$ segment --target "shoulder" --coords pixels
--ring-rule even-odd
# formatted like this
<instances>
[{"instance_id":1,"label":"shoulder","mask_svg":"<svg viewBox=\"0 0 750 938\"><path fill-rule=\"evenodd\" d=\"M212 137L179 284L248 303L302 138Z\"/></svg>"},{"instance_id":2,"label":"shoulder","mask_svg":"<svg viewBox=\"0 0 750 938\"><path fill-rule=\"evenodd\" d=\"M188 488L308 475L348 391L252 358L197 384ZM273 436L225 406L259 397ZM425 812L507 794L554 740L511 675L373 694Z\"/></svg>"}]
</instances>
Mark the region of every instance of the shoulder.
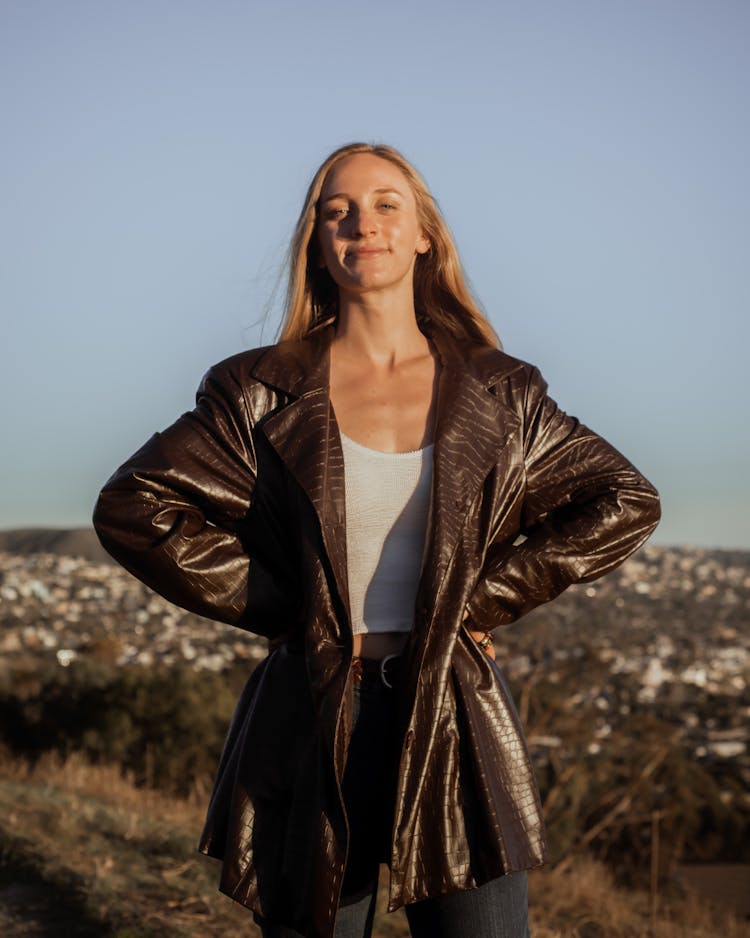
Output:
<instances>
[{"instance_id":1,"label":"shoulder","mask_svg":"<svg viewBox=\"0 0 750 938\"><path fill-rule=\"evenodd\" d=\"M197 403L206 402L220 403L223 407L244 415L252 424L277 405L278 398L266 384L255 375L255 370L259 363L276 346L270 345L241 351L210 366L201 379L196 395Z\"/></svg>"},{"instance_id":2,"label":"shoulder","mask_svg":"<svg viewBox=\"0 0 750 938\"><path fill-rule=\"evenodd\" d=\"M230 357L214 366L214 368L272 383L275 379L286 385L300 376L320 366L324 358L332 337L332 329L323 329L297 340L286 340L245 351Z\"/></svg>"},{"instance_id":3,"label":"shoulder","mask_svg":"<svg viewBox=\"0 0 750 938\"><path fill-rule=\"evenodd\" d=\"M269 350L276 346L270 345L245 350L228 357L210 366L204 375L203 380L215 380L236 381L252 377L252 373L255 366Z\"/></svg>"},{"instance_id":4,"label":"shoulder","mask_svg":"<svg viewBox=\"0 0 750 938\"><path fill-rule=\"evenodd\" d=\"M488 388L493 387L527 388L533 384L544 384L544 380L536 366L522 359L513 356L498 348L482 345L471 345L462 348L462 355L467 369Z\"/></svg>"},{"instance_id":5,"label":"shoulder","mask_svg":"<svg viewBox=\"0 0 750 938\"><path fill-rule=\"evenodd\" d=\"M254 377L254 370L257 364L273 345L241 351L210 366L201 379L198 394L209 392L213 389L220 389L226 392L240 393L250 390L256 381Z\"/></svg>"},{"instance_id":6,"label":"shoulder","mask_svg":"<svg viewBox=\"0 0 750 938\"><path fill-rule=\"evenodd\" d=\"M243 402L251 418L256 420L283 402L322 387L328 381L327 358L325 353L328 336L315 334L307 338L295 341L284 341L240 352L213 365L204 375L198 394L207 393L214 389L232 398L235 403Z\"/></svg>"}]
</instances>

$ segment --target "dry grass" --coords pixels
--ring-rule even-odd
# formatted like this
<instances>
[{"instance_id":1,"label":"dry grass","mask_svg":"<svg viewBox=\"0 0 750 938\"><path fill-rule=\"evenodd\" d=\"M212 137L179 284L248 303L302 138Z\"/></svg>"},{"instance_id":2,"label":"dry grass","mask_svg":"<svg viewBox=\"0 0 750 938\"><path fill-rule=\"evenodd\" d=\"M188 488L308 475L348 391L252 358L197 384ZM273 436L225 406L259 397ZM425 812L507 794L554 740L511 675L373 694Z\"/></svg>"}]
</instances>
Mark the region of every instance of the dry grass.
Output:
<instances>
[{"instance_id":1,"label":"dry grass","mask_svg":"<svg viewBox=\"0 0 750 938\"><path fill-rule=\"evenodd\" d=\"M248 912L216 892L217 865L198 854L195 847L203 813L196 800L181 800L135 787L115 769L89 766L76 756L62 763L49 756L32 769L17 762L5 761L0 782L0 840L5 867L15 868L21 881L34 883L79 911L80 933L135 938L194 936L259 935Z\"/></svg>"},{"instance_id":2,"label":"dry grass","mask_svg":"<svg viewBox=\"0 0 750 938\"><path fill-rule=\"evenodd\" d=\"M0 759L0 777L8 781L34 785L46 784L62 791L104 799L111 804L115 804L122 810L137 815L158 817L169 823L185 827L202 825L209 788L204 784L196 784L192 795L187 798L177 798L154 789L136 786L132 775L123 772L115 766L93 764L76 752L63 759L53 753L46 753L35 764L10 756Z\"/></svg>"},{"instance_id":3,"label":"dry grass","mask_svg":"<svg viewBox=\"0 0 750 938\"><path fill-rule=\"evenodd\" d=\"M194 850L206 803L205 791L183 800L138 787L114 768L91 765L75 755L63 761L48 755L33 767L8 757L0 761L0 840L6 885L12 875L42 887L44 894L64 901L76 924L60 934L112 936L116 938L247 936L259 936L249 912L217 893L218 866ZM683 899L661 897L658 916L652 916L648 894L619 889L604 865L580 856L568 868L537 871L530 875L531 917L533 938L750 938L750 927L693 896ZM382 877L375 938L405 938L409 935L403 910L391 915L383 914L386 877ZM0 901L0 931L7 936L34 934L3 919Z\"/></svg>"},{"instance_id":4,"label":"dry grass","mask_svg":"<svg viewBox=\"0 0 750 938\"><path fill-rule=\"evenodd\" d=\"M674 889L671 897L660 897L657 914L652 916L651 899L647 892L619 889L607 867L591 858L580 857L567 870L549 869L532 872L529 878L532 933L535 938L749 938L750 925L694 894L682 897Z\"/></svg>"}]
</instances>

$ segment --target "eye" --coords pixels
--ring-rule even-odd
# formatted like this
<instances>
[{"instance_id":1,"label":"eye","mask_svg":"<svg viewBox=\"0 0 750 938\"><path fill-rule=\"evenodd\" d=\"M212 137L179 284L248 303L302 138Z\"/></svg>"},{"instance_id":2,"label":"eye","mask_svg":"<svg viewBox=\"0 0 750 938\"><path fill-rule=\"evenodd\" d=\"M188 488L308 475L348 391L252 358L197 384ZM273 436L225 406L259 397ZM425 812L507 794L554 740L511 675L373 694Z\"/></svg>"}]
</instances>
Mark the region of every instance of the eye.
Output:
<instances>
[{"instance_id":1,"label":"eye","mask_svg":"<svg viewBox=\"0 0 750 938\"><path fill-rule=\"evenodd\" d=\"M345 217L348 213L348 209L343 207L332 207L327 209L324 214L326 219L334 220Z\"/></svg>"},{"instance_id":2,"label":"eye","mask_svg":"<svg viewBox=\"0 0 750 938\"><path fill-rule=\"evenodd\" d=\"M388 202L382 202L379 207L383 209L390 210L395 210L399 207L396 204Z\"/></svg>"}]
</instances>

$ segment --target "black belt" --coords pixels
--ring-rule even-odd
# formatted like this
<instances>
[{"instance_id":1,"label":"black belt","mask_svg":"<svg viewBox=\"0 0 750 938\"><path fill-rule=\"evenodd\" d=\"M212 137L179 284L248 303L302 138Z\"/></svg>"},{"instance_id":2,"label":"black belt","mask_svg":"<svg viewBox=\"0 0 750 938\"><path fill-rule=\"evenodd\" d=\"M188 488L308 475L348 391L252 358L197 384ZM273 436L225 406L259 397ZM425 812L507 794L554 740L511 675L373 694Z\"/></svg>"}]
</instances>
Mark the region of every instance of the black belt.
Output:
<instances>
[{"instance_id":1,"label":"black belt","mask_svg":"<svg viewBox=\"0 0 750 938\"><path fill-rule=\"evenodd\" d=\"M401 662L401 656L392 654L379 659L354 656L352 660L352 668L354 680L359 683L366 678L379 678L386 688L393 688L400 672Z\"/></svg>"}]
</instances>

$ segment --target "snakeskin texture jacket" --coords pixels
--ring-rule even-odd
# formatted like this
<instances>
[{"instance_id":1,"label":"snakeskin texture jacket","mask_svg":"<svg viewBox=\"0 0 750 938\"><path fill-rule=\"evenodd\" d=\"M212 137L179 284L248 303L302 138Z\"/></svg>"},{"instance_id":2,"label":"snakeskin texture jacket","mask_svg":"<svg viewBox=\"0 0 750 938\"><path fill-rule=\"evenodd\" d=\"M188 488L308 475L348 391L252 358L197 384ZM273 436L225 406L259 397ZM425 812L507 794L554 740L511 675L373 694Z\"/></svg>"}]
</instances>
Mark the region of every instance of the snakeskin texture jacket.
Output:
<instances>
[{"instance_id":1,"label":"snakeskin texture jacket","mask_svg":"<svg viewBox=\"0 0 750 938\"><path fill-rule=\"evenodd\" d=\"M269 652L249 677L228 731L199 849L222 861L220 889L256 913L314 938L332 938L347 852L348 825L341 792L353 706L352 645L347 578L344 460L336 420L329 399L329 349L333 329L328 325L304 340L243 352L210 369L198 390L196 408L147 441L106 483L95 508L94 523L103 545L123 566L164 597L189 610L270 638ZM433 895L470 889L506 872L537 867L545 860L545 836L539 798L521 726L500 668L476 645L462 619L467 608L475 630L506 626L574 583L592 580L612 570L645 541L659 519L658 493L617 450L555 405L538 370L493 348L452 342L426 328L440 358L432 490L425 547L413 622L402 665L399 722L400 757L391 836L389 911Z\"/></svg>"}]
</instances>

